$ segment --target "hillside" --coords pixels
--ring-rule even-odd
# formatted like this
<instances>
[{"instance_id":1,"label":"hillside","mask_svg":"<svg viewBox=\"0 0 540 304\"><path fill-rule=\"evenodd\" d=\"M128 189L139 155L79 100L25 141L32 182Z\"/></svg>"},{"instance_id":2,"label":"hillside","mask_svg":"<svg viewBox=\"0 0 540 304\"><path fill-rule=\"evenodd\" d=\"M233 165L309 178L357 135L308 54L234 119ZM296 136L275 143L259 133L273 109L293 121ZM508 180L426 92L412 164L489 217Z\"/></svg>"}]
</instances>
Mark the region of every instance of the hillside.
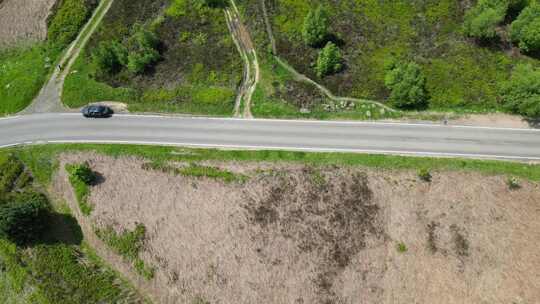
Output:
<instances>
[{"instance_id":1,"label":"hillside","mask_svg":"<svg viewBox=\"0 0 540 304\"><path fill-rule=\"evenodd\" d=\"M359 0L329 1L247 0L240 1L244 16L251 32L256 38L259 54L267 64L266 84L260 87L259 110L255 104L254 115L273 116L290 116L302 108L313 112L312 116L340 116L339 112L350 112L349 116L362 116L353 112L366 112L366 109L358 109L358 105L337 105L320 94L314 87L298 81L271 57L277 55L299 72L325 86L336 95L378 101L394 106L388 100L392 92L385 83L388 65L391 61L416 63L425 77L425 85L429 111L446 111L462 113L477 112L506 111L501 90L509 79L513 71L519 64L526 63L539 67L538 55L521 51L509 38L510 26L523 6L511 3L505 20L496 25L497 34L494 38L480 39L468 37L463 28L467 13L475 7L475 1L379 1ZM341 69L335 73L323 76L317 75L316 68L319 53L327 41L336 44L342 56ZM306 20L318 7L323 11L320 23L328 23L325 33L318 45L307 45L304 35ZM338 113L322 115L323 110Z\"/></svg>"},{"instance_id":2,"label":"hillside","mask_svg":"<svg viewBox=\"0 0 540 304\"><path fill-rule=\"evenodd\" d=\"M173 163L136 157L112 157L97 153L62 154L59 166L87 162L102 178L102 182L92 188L88 201L93 211L84 220L113 251L124 252L113 240L122 240L142 229L144 237L135 254L153 271L149 281L137 279L137 262L131 266L129 255L113 264L129 275L159 303L358 303L359 299L373 303L475 303L486 301L493 303L521 302L528 303L540 297L534 281L540 261L536 251L539 183L520 181L520 189L510 190L505 177L458 171L432 171L432 181L422 181L413 170L379 170L355 166L315 166L302 163L223 161L205 160L206 151L178 150ZM70 200L70 188L66 171L60 170L55 180L55 191ZM218 158L227 153L214 152Z\"/></svg>"},{"instance_id":3,"label":"hillside","mask_svg":"<svg viewBox=\"0 0 540 304\"><path fill-rule=\"evenodd\" d=\"M66 81L63 100L68 106L77 107L91 102L107 100L125 102L131 111L172 112L183 112L199 114L232 115L236 91L242 76L242 62L227 26L225 15L220 7L216 7L189 0L163 1L137 1L116 0L102 23L73 69L78 72L69 76ZM134 71L135 56L145 57L143 53L135 54L136 49L153 58L143 64L140 69ZM98 56L112 56L114 61L108 68L95 62ZM149 44L152 39L152 47L141 45L142 40L136 40L137 32L145 34ZM120 45L128 45L127 49L122 50ZM116 51L111 49L117 46Z\"/></svg>"}]
</instances>

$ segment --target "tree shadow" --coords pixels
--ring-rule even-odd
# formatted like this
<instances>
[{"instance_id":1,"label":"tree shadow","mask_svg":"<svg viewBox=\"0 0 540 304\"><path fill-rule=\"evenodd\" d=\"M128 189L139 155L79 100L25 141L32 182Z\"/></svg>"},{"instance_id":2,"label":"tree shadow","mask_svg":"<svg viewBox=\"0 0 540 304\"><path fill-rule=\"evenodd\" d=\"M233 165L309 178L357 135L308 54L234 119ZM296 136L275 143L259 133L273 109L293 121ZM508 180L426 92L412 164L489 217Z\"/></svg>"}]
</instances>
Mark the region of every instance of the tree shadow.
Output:
<instances>
[{"instance_id":1,"label":"tree shadow","mask_svg":"<svg viewBox=\"0 0 540 304\"><path fill-rule=\"evenodd\" d=\"M101 184L105 182L106 180L106 179L101 173L93 171L94 177L94 179L90 185L91 186L96 186Z\"/></svg>"},{"instance_id":2,"label":"tree shadow","mask_svg":"<svg viewBox=\"0 0 540 304\"><path fill-rule=\"evenodd\" d=\"M531 128L540 129L540 117L536 118L528 118L524 120L529 124L529 125Z\"/></svg>"},{"instance_id":3,"label":"tree shadow","mask_svg":"<svg viewBox=\"0 0 540 304\"><path fill-rule=\"evenodd\" d=\"M31 247L39 245L52 245L56 244L77 245L81 245L83 238L83 232L77 220L73 215L53 212L48 215L46 223L47 226L41 234L41 236L35 240L25 244L27 247Z\"/></svg>"}]
</instances>

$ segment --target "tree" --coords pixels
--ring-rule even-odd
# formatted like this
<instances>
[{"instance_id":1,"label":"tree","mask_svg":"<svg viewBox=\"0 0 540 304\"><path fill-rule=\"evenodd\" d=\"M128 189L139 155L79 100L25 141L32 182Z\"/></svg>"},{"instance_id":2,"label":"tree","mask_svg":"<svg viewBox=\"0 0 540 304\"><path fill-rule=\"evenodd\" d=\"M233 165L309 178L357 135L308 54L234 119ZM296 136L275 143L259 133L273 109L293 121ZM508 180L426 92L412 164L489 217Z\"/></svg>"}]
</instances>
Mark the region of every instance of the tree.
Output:
<instances>
[{"instance_id":1,"label":"tree","mask_svg":"<svg viewBox=\"0 0 540 304\"><path fill-rule=\"evenodd\" d=\"M318 76L321 77L334 73L336 73L340 71L342 67L342 56L340 51L338 47L332 42L328 42L326 46L322 50L319 54L316 66L315 68Z\"/></svg>"},{"instance_id":2,"label":"tree","mask_svg":"<svg viewBox=\"0 0 540 304\"><path fill-rule=\"evenodd\" d=\"M323 44L327 38L328 34L329 23L326 11L324 9L322 6L318 6L316 10L311 10L305 18L302 30L302 35L304 40L307 45L314 46L318 46Z\"/></svg>"},{"instance_id":3,"label":"tree","mask_svg":"<svg viewBox=\"0 0 540 304\"><path fill-rule=\"evenodd\" d=\"M25 244L36 239L45 227L47 215L49 214L50 208L47 198L41 193L29 192L16 195L7 202L0 204L0 237L5 238L18 244Z\"/></svg>"},{"instance_id":4,"label":"tree","mask_svg":"<svg viewBox=\"0 0 540 304\"><path fill-rule=\"evenodd\" d=\"M504 84L501 93L504 104L507 109L512 112L518 114L531 118L540 118L540 68L535 68L529 64L520 64L515 68L509 81Z\"/></svg>"},{"instance_id":5,"label":"tree","mask_svg":"<svg viewBox=\"0 0 540 304\"><path fill-rule=\"evenodd\" d=\"M464 32L467 36L482 39L491 39L496 37L496 27L504 20L510 4L509 0L479 0L477 4L466 13L463 26Z\"/></svg>"},{"instance_id":6,"label":"tree","mask_svg":"<svg viewBox=\"0 0 540 304\"><path fill-rule=\"evenodd\" d=\"M96 49L92 55L92 58L97 70L101 74L113 74L117 72L124 66L127 64L128 51L126 47L116 41L111 42L101 42L97 49Z\"/></svg>"},{"instance_id":7,"label":"tree","mask_svg":"<svg viewBox=\"0 0 540 304\"><path fill-rule=\"evenodd\" d=\"M515 21L511 24L510 35L511 39L518 44L519 48L525 52L534 52L540 50L540 4L534 2L523 10Z\"/></svg>"},{"instance_id":8,"label":"tree","mask_svg":"<svg viewBox=\"0 0 540 304\"><path fill-rule=\"evenodd\" d=\"M140 25L135 24L132 36L128 39L128 46L127 67L129 71L135 74L140 74L150 66L159 60L161 56L157 49L159 41L155 33L146 29Z\"/></svg>"},{"instance_id":9,"label":"tree","mask_svg":"<svg viewBox=\"0 0 540 304\"><path fill-rule=\"evenodd\" d=\"M422 109L428 107L428 94L426 88L426 79L419 65L413 62L407 63L400 63L392 60L386 67L385 86L392 91L388 100L395 106L402 109Z\"/></svg>"}]
</instances>

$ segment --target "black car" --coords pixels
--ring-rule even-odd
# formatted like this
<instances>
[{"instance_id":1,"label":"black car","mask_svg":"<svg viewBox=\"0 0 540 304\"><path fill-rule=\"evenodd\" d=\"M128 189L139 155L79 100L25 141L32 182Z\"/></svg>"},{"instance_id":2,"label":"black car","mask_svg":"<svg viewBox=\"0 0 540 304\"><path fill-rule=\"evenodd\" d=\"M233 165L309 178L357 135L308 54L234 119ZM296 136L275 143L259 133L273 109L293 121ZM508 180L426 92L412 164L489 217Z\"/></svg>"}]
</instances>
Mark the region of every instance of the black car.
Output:
<instances>
[{"instance_id":1,"label":"black car","mask_svg":"<svg viewBox=\"0 0 540 304\"><path fill-rule=\"evenodd\" d=\"M91 105L83 108L81 112L82 112L83 116L89 118L106 118L111 117L114 113L112 109L106 106L100 105Z\"/></svg>"}]
</instances>

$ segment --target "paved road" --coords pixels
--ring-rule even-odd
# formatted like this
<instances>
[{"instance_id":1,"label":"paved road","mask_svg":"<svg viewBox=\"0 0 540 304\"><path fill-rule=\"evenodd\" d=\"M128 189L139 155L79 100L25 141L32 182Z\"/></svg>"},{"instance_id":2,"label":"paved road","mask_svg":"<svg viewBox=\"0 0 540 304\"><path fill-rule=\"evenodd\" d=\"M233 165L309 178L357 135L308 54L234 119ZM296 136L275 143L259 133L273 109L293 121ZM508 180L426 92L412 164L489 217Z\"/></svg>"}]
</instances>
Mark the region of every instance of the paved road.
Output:
<instances>
[{"instance_id":1,"label":"paved road","mask_svg":"<svg viewBox=\"0 0 540 304\"><path fill-rule=\"evenodd\" d=\"M176 145L202 147L240 148L247 149L283 149L290 150L359 152L438 156L453 156L477 158L508 159L540 162L540 130L503 129L413 124L350 122L333 122L224 119L121 115L108 119L85 119L77 114L35 114L32 115L0 119L0 147L23 143L58 142L102 142Z\"/></svg>"}]
</instances>

